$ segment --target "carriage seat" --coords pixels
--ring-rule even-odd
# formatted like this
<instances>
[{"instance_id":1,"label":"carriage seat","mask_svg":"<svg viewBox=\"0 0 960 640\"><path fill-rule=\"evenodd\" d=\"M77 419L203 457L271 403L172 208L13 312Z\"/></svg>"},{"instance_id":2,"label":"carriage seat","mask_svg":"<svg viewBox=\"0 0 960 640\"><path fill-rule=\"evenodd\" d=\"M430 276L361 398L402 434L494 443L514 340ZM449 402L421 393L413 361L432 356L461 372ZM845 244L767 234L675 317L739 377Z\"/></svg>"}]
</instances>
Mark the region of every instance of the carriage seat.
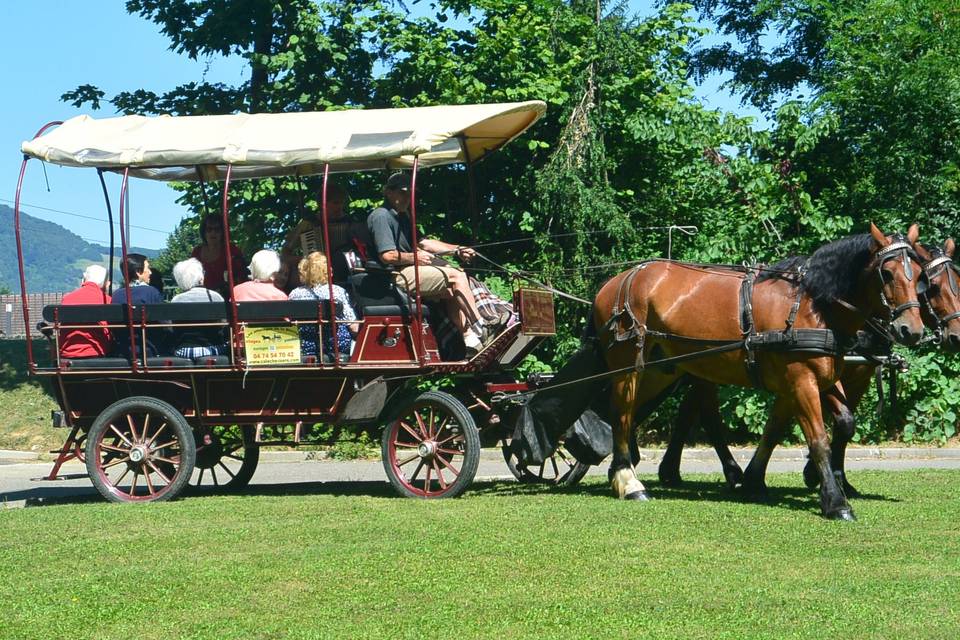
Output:
<instances>
[{"instance_id":1,"label":"carriage seat","mask_svg":"<svg viewBox=\"0 0 960 640\"><path fill-rule=\"evenodd\" d=\"M400 316L406 320L416 315L416 302L404 291L395 284L391 271L381 267L350 275L346 287L353 301L360 316ZM423 304L424 319L429 318L429 309Z\"/></svg>"}]
</instances>

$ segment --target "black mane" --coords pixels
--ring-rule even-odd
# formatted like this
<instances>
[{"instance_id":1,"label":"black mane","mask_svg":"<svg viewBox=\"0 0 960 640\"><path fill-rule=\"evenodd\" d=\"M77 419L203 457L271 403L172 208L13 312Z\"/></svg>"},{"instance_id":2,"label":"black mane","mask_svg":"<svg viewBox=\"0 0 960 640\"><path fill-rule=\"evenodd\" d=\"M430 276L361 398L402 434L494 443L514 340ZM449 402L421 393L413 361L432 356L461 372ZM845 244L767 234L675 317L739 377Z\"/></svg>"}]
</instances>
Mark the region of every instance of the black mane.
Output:
<instances>
[{"instance_id":1,"label":"black mane","mask_svg":"<svg viewBox=\"0 0 960 640\"><path fill-rule=\"evenodd\" d=\"M802 291L812 298L814 309L819 313L824 313L837 298L849 300L856 292L861 275L867 268L874 255L872 250L873 239L870 234L858 234L832 242L819 248L811 256L801 283Z\"/></svg>"},{"instance_id":2,"label":"black mane","mask_svg":"<svg viewBox=\"0 0 960 640\"><path fill-rule=\"evenodd\" d=\"M777 262L775 264L762 267L755 282L777 279L795 280L800 268L807 260L807 256L791 256Z\"/></svg>"}]
</instances>

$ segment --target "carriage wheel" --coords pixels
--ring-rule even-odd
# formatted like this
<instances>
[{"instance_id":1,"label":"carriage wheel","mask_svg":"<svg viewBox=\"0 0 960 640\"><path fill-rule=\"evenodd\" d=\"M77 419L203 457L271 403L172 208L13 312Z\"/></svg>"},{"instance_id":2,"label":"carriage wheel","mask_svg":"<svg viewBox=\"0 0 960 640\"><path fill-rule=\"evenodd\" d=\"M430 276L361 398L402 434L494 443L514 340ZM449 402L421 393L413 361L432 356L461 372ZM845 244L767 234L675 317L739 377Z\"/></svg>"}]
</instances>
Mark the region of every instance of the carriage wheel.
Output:
<instances>
[{"instance_id":1,"label":"carriage wheel","mask_svg":"<svg viewBox=\"0 0 960 640\"><path fill-rule=\"evenodd\" d=\"M195 435L197 446L195 467L189 483L191 488L198 491L227 491L241 489L249 483L258 465L260 449L254 442L252 427L232 425L227 426L202 427Z\"/></svg>"},{"instance_id":2,"label":"carriage wheel","mask_svg":"<svg viewBox=\"0 0 960 640\"><path fill-rule=\"evenodd\" d=\"M518 460L510 450L509 441L504 441L502 452L507 465L513 476L522 483L544 483L559 486L574 486L578 484L589 470L590 465L577 461L561 444L552 455L537 467L530 467L518 464Z\"/></svg>"},{"instance_id":3,"label":"carriage wheel","mask_svg":"<svg viewBox=\"0 0 960 640\"><path fill-rule=\"evenodd\" d=\"M382 455L384 468L391 483L398 492L407 497L442 498L459 496L473 480L479 464L480 448L479 434L474 421L466 407L454 397L444 392L429 391L420 395L402 415L385 428L382 440Z\"/></svg>"},{"instance_id":4,"label":"carriage wheel","mask_svg":"<svg viewBox=\"0 0 960 640\"><path fill-rule=\"evenodd\" d=\"M98 416L89 430L86 445L86 466L93 484L106 499L115 502L146 502L168 500L178 496L186 484L194 467L196 450L193 434L183 415L168 403L148 397L129 397L113 403Z\"/></svg>"}]
</instances>

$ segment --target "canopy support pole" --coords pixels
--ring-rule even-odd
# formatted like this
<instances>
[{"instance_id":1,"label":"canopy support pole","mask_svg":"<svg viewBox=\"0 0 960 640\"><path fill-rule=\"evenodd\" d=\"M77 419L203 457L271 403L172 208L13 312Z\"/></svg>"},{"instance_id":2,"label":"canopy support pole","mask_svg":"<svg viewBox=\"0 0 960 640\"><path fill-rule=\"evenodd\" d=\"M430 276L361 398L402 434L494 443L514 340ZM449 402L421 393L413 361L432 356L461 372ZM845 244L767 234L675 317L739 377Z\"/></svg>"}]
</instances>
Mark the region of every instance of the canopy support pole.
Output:
<instances>
[{"instance_id":1,"label":"canopy support pole","mask_svg":"<svg viewBox=\"0 0 960 640\"><path fill-rule=\"evenodd\" d=\"M471 229L470 241L471 245L476 244L478 238L477 231L479 227L479 216L475 178L474 167L466 142L466 138L462 133L458 138L464 157L468 180L468 205L471 221L470 227Z\"/></svg>"},{"instance_id":2,"label":"canopy support pole","mask_svg":"<svg viewBox=\"0 0 960 640\"><path fill-rule=\"evenodd\" d=\"M133 306L131 295L130 278L137 274L128 273L128 242L125 230L125 203L127 203L127 192L129 176L129 166L124 169L120 194L119 219L123 263L121 268L126 295L127 326L129 335L131 359L131 363L134 373L139 371L135 337L133 327ZM146 337L142 336L142 343L140 352L144 365L146 365L146 358L147 344Z\"/></svg>"},{"instance_id":3,"label":"canopy support pole","mask_svg":"<svg viewBox=\"0 0 960 640\"><path fill-rule=\"evenodd\" d=\"M113 285L113 275L115 248L115 241L112 208L103 172L103 170L98 168L98 174L102 189L105 201L108 217L110 241L109 267L107 272L109 284L108 290L106 291L107 295L112 295Z\"/></svg>"},{"instance_id":4,"label":"canopy support pole","mask_svg":"<svg viewBox=\"0 0 960 640\"><path fill-rule=\"evenodd\" d=\"M36 371L36 364L33 357L30 320L24 269L24 265L20 221L20 207L22 187L27 164L30 158L25 154L23 158L16 189L14 205L14 224L20 282L20 294L26 341L28 371L32 373ZM61 125L63 121L52 121L45 125L34 134L34 139L40 136L50 127Z\"/></svg>"},{"instance_id":5,"label":"canopy support pole","mask_svg":"<svg viewBox=\"0 0 960 640\"><path fill-rule=\"evenodd\" d=\"M424 365L426 361L426 357L423 335L423 324L422 303L419 272L418 247L419 242L416 215L416 181L419 165L419 155L414 155L410 188L410 208L412 244L414 263L415 291L417 322L414 328L413 342L419 364Z\"/></svg>"},{"instance_id":6,"label":"canopy support pole","mask_svg":"<svg viewBox=\"0 0 960 640\"><path fill-rule=\"evenodd\" d=\"M332 251L329 233L327 197L329 177L329 162L324 167L321 199L322 222L324 238L324 245L326 261L327 279L329 294L330 323L332 335L333 346L334 368L340 368L339 355L339 346L337 336L337 322L335 308L332 260ZM322 365L322 344L320 327L318 327L318 342L317 347L319 360ZM318 322L323 317L319 314Z\"/></svg>"},{"instance_id":7,"label":"canopy support pole","mask_svg":"<svg viewBox=\"0 0 960 640\"><path fill-rule=\"evenodd\" d=\"M229 189L232 172L232 164L228 164L224 183L222 203L222 219L226 270L229 290L229 298L231 314L231 336L239 336L238 313L237 303L234 291L233 259L231 248L230 232L228 215L229 207ZM238 358L234 358L237 368L241 365ZM231 339L231 352L234 346Z\"/></svg>"}]
</instances>

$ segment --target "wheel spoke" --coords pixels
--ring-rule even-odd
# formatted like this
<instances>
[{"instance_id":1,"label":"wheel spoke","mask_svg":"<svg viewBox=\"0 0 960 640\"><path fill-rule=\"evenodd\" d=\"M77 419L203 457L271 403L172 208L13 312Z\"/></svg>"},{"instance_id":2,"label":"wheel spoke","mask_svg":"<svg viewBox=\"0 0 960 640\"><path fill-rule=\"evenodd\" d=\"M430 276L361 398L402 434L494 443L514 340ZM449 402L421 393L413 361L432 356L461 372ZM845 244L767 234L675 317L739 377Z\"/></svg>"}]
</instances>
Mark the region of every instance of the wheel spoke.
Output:
<instances>
[{"instance_id":1,"label":"wheel spoke","mask_svg":"<svg viewBox=\"0 0 960 640\"><path fill-rule=\"evenodd\" d=\"M152 460L158 460L169 464L176 465L180 464L179 456L172 458L164 457L157 455L152 456Z\"/></svg>"},{"instance_id":2,"label":"wheel spoke","mask_svg":"<svg viewBox=\"0 0 960 640\"><path fill-rule=\"evenodd\" d=\"M539 471L537 475L542 479L544 476L544 472L546 463L545 459L544 462L540 464L539 469Z\"/></svg>"},{"instance_id":3,"label":"wheel spoke","mask_svg":"<svg viewBox=\"0 0 960 640\"><path fill-rule=\"evenodd\" d=\"M243 462L244 458L236 455L230 454L228 454L224 457L227 457L237 461Z\"/></svg>"},{"instance_id":4,"label":"wheel spoke","mask_svg":"<svg viewBox=\"0 0 960 640\"><path fill-rule=\"evenodd\" d=\"M141 432L141 437L144 442L148 441L148 433L150 418L150 414L148 411L145 415L142 433Z\"/></svg>"},{"instance_id":5,"label":"wheel spoke","mask_svg":"<svg viewBox=\"0 0 960 640\"><path fill-rule=\"evenodd\" d=\"M452 465L450 461L447 460L441 456L438 456L438 459L443 463L444 467L453 473L455 477L458 477L460 472L457 468Z\"/></svg>"},{"instance_id":6,"label":"wheel spoke","mask_svg":"<svg viewBox=\"0 0 960 640\"><path fill-rule=\"evenodd\" d=\"M424 485L424 492L429 495L430 492L431 480L431 476L432 466L427 464L425 467L426 471L426 475Z\"/></svg>"},{"instance_id":7,"label":"wheel spoke","mask_svg":"<svg viewBox=\"0 0 960 640\"><path fill-rule=\"evenodd\" d=\"M211 467L210 469L214 485L219 487L219 482L216 474L215 467Z\"/></svg>"},{"instance_id":8,"label":"wheel spoke","mask_svg":"<svg viewBox=\"0 0 960 640\"><path fill-rule=\"evenodd\" d=\"M134 473L132 480L131 486L129 492L129 494L132 498L135 494L137 483L137 481L139 474L136 470Z\"/></svg>"},{"instance_id":9,"label":"wheel spoke","mask_svg":"<svg viewBox=\"0 0 960 640\"><path fill-rule=\"evenodd\" d=\"M150 496L156 493L154 486L151 479L151 471L145 468L144 473L147 484L148 489Z\"/></svg>"},{"instance_id":10,"label":"wheel spoke","mask_svg":"<svg viewBox=\"0 0 960 640\"><path fill-rule=\"evenodd\" d=\"M134 441L139 441L140 437L137 433L132 414L126 414L128 424L130 428L130 431Z\"/></svg>"},{"instance_id":11,"label":"wheel spoke","mask_svg":"<svg viewBox=\"0 0 960 640\"><path fill-rule=\"evenodd\" d=\"M101 443L100 446L101 449L107 449L105 450L121 453L126 453L131 450L127 448L128 449L118 447L104 443Z\"/></svg>"},{"instance_id":12,"label":"wheel spoke","mask_svg":"<svg viewBox=\"0 0 960 640\"><path fill-rule=\"evenodd\" d=\"M402 461L398 461L397 467L399 468L412 461L420 458L419 454L415 454L407 458Z\"/></svg>"},{"instance_id":13,"label":"wheel spoke","mask_svg":"<svg viewBox=\"0 0 960 640\"><path fill-rule=\"evenodd\" d=\"M441 472L441 469L435 458L433 461L433 467L441 486L441 490L447 490L448 486Z\"/></svg>"},{"instance_id":14,"label":"wheel spoke","mask_svg":"<svg viewBox=\"0 0 960 640\"><path fill-rule=\"evenodd\" d=\"M155 432L148 442L146 443L148 447L152 446L156 439L165 428L166 428L167 424L166 422L163 422L159 428Z\"/></svg>"},{"instance_id":15,"label":"wheel spoke","mask_svg":"<svg viewBox=\"0 0 960 640\"><path fill-rule=\"evenodd\" d=\"M464 452L460 450L442 448L438 448L436 452L443 453L453 456L463 456Z\"/></svg>"},{"instance_id":16,"label":"wheel spoke","mask_svg":"<svg viewBox=\"0 0 960 640\"><path fill-rule=\"evenodd\" d=\"M123 434L112 424L110 424L109 427L122 441L132 448L134 444Z\"/></svg>"},{"instance_id":17,"label":"wheel spoke","mask_svg":"<svg viewBox=\"0 0 960 640\"><path fill-rule=\"evenodd\" d=\"M434 433L433 429L435 417L434 409L431 405L430 409L429 418L427 425L428 431L428 437L432 439L437 435Z\"/></svg>"},{"instance_id":18,"label":"wheel spoke","mask_svg":"<svg viewBox=\"0 0 960 640\"><path fill-rule=\"evenodd\" d=\"M161 450L179 444L179 441L175 439L175 440L170 441L163 444L152 447L155 450Z\"/></svg>"},{"instance_id":19,"label":"wheel spoke","mask_svg":"<svg viewBox=\"0 0 960 640\"><path fill-rule=\"evenodd\" d=\"M105 470L109 468L118 464L126 462L129 460L129 456L123 458L119 458L106 464L102 464L101 468Z\"/></svg>"},{"instance_id":20,"label":"wheel spoke","mask_svg":"<svg viewBox=\"0 0 960 640\"><path fill-rule=\"evenodd\" d=\"M559 468L558 467L555 456L551 456L550 459L551 464L556 478L558 479L560 476Z\"/></svg>"},{"instance_id":21,"label":"wheel spoke","mask_svg":"<svg viewBox=\"0 0 960 640\"><path fill-rule=\"evenodd\" d=\"M437 446L441 446L445 444L458 438L462 437L462 434L458 433L452 433L448 438L436 442Z\"/></svg>"},{"instance_id":22,"label":"wheel spoke","mask_svg":"<svg viewBox=\"0 0 960 640\"><path fill-rule=\"evenodd\" d=\"M120 483L130 470L130 469L129 465L124 471L112 484L113 484L113 488L118 488L119 483Z\"/></svg>"},{"instance_id":23,"label":"wheel spoke","mask_svg":"<svg viewBox=\"0 0 960 640\"><path fill-rule=\"evenodd\" d=\"M218 465L222 467L227 473L230 477L232 481L236 476L222 461L218 461Z\"/></svg>"},{"instance_id":24,"label":"wheel spoke","mask_svg":"<svg viewBox=\"0 0 960 640\"><path fill-rule=\"evenodd\" d=\"M423 459L420 459L420 462L414 472L409 481L411 485L416 478L420 471L424 466L424 462Z\"/></svg>"},{"instance_id":25,"label":"wheel spoke","mask_svg":"<svg viewBox=\"0 0 960 640\"><path fill-rule=\"evenodd\" d=\"M427 428L423 421L422 417L419 412L415 408L414 413L415 418L416 416L417 423L421 433L423 434L423 439L431 439Z\"/></svg>"},{"instance_id":26,"label":"wheel spoke","mask_svg":"<svg viewBox=\"0 0 960 640\"><path fill-rule=\"evenodd\" d=\"M397 441L395 440L393 443L395 446L403 448L411 448L415 449L418 448L418 444L412 443L408 443Z\"/></svg>"},{"instance_id":27,"label":"wheel spoke","mask_svg":"<svg viewBox=\"0 0 960 640\"><path fill-rule=\"evenodd\" d=\"M205 473L205 468L200 468L199 471L199 476L197 482L198 486L202 485L204 473Z\"/></svg>"},{"instance_id":28,"label":"wheel spoke","mask_svg":"<svg viewBox=\"0 0 960 640\"><path fill-rule=\"evenodd\" d=\"M399 425L406 431L415 439L417 443L421 442L423 439L420 434L413 430L413 428L407 424L402 420L399 420Z\"/></svg>"},{"instance_id":29,"label":"wheel spoke","mask_svg":"<svg viewBox=\"0 0 960 640\"><path fill-rule=\"evenodd\" d=\"M154 465L152 461L148 461L148 464L167 484L171 484L171 479L166 476L156 465Z\"/></svg>"}]
</instances>

